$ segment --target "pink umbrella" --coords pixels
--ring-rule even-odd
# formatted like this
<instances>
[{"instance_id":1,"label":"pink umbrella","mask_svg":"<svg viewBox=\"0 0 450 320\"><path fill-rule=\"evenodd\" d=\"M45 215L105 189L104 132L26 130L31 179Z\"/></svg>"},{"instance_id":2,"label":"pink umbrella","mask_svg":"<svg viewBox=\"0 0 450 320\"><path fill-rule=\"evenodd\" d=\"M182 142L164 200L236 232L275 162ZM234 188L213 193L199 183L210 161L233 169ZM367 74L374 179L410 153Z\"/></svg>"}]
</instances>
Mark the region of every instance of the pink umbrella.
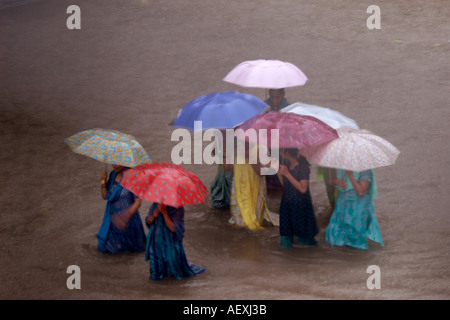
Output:
<instances>
[{"instance_id":1,"label":"pink umbrella","mask_svg":"<svg viewBox=\"0 0 450 320\"><path fill-rule=\"evenodd\" d=\"M355 171L361 171L394 164L400 152L397 148L383 138L375 135L367 130L360 130L343 127L337 129L339 138L322 145L310 148L303 149L299 152L311 162L320 166Z\"/></svg>"},{"instance_id":2,"label":"pink umbrella","mask_svg":"<svg viewBox=\"0 0 450 320\"><path fill-rule=\"evenodd\" d=\"M243 139L249 137L249 141L253 143L257 142L267 146L271 145L271 129L279 129L279 148L303 148L316 146L338 138L336 131L328 125L315 117L299 115L292 113L269 112L264 114L255 116L241 124L238 128L243 130L236 130L236 137ZM255 129L257 132L261 129L267 129L268 143L262 140L258 141L252 138L248 133L247 129Z\"/></svg>"},{"instance_id":3,"label":"pink umbrella","mask_svg":"<svg viewBox=\"0 0 450 320\"><path fill-rule=\"evenodd\" d=\"M300 69L291 63L278 60L265 60L261 59L242 62L233 69L223 80L235 84L245 87L252 87L272 89L284 88L304 85L308 79Z\"/></svg>"}]
</instances>

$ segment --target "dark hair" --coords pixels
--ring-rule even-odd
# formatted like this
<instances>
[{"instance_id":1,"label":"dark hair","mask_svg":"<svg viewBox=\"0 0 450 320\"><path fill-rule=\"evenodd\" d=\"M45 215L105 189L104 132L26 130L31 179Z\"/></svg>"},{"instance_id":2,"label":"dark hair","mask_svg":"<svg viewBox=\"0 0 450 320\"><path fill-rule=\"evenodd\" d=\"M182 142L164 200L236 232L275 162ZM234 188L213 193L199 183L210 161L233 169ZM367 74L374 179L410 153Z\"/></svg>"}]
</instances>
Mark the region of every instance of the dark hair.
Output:
<instances>
[{"instance_id":1,"label":"dark hair","mask_svg":"<svg viewBox=\"0 0 450 320\"><path fill-rule=\"evenodd\" d=\"M294 148L286 148L283 150L292 156L296 158L298 158L298 149Z\"/></svg>"},{"instance_id":2,"label":"dark hair","mask_svg":"<svg viewBox=\"0 0 450 320\"><path fill-rule=\"evenodd\" d=\"M269 89L268 91L270 95L270 92L277 91L282 94L285 94L285 90L284 88L281 88L277 89Z\"/></svg>"},{"instance_id":3,"label":"dark hair","mask_svg":"<svg viewBox=\"0 0 450 320\"><path fill-rule=\"evenodd\" d=\"M296 158L299 163L305 163L309 165L309 163L307 159L298 152L300 151L296 148L285 148L284 151L289 154L293 157Z\"/></svg>"}]
</instances>

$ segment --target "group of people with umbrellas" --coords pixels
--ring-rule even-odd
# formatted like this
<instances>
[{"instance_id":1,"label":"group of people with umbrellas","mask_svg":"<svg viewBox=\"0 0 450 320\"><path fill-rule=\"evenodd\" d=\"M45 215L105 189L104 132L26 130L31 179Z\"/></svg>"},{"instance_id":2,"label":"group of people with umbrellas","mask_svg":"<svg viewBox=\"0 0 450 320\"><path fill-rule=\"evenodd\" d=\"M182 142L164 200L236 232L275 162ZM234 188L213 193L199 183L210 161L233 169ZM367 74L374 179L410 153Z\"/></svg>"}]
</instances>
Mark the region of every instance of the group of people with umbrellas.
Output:
<instances>
[{"instance_id":1,"label":"group of people with umbrellas","mask_svg":"<svg viewBox=\"0 0 450 320\"><path fill-rule=\"evenodd\" d=\"M275 60L254 60L240 63L223 80L245 87L260 87L269 89L269 98L265 102L252 95L233 91L211 93L197 98L182 107L173 121L173 126L194 130L196 121L202 121L201 129L231 129L276 130L276 139L251 141L245 134L243 140L247 150L239 162L226 156L231 150L217 148L222 160L210 190L213 207L230 209L230 223L259 231L265 219L280 228L280 242L282 247L292 247L295 242L304 245L317 245L316 237L318 230L309 185L310 163L317 165L322 172L333 213L326 231L325 240L333 245L368 249L368 238L383 245L372 201L377 195L373 168L394 164L399 151L386 140L358 127L355 121L334 110L298 102L290 105L284 95L284 88L302 85L308 80L301 70L291 63ZM167 163L153 163L141 145L133 137L113 130L96 129L80 132L65 140L74 151L113 165L113 169L108 178L106 172L101 175L101 195L108 202L98 235L98 249L103 252L144 251L146 260L150 262L150 277L157 280L171 275L180 279L206 270L188 263L182 244L184 233L184 205L205 203L208 190L196 175L179 165ZM261 175L261 162L251 163L249 156L252 151L267 147L275 141L279 162L274 161L276 174L269 176ZM272 213L267 206L267 185L270 181L283 189L279 214ZM146 237L138 210L143 199L153 203L144 220L149 230Z\"/></svg>"},{"instance_id":2,"label":"group of people with umbrellas","mask_svg":"<svg viewBox=\"0 0 450 320\"><path fill-rule=\"evenodd\" d=\"M138 252L145 252L145 259L150 262L150 278L157 280L170 276L181 279L206 270L193 264L188 264L182 243L184 232L184 205L202 203L206 200L207 189L196 175L180 166L168 163L153 163L145 150L132 136L115 130L93 129L80 132L64 140L74 152L79 153L112 165L113 169L107 178L107 172L101 173L101 195L107 202L102 222L97 236L98 242L98 250L105 253ZM144 219L148 229L146 236L139 211L143 199L153 203Z\"/></svg>"}]
</instances>

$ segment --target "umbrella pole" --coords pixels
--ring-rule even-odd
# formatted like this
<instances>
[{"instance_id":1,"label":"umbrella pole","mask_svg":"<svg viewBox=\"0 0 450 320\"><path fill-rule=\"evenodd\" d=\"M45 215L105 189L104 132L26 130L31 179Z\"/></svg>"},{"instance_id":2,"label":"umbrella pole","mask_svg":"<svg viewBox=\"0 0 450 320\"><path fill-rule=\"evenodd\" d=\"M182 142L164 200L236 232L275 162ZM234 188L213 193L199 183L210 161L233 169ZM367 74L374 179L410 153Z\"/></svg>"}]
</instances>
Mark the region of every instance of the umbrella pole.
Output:
<instances>
[{"instance_id":1,"label":"umbrella pole","mask_svg":"<svg viewBox=\"0 0 450 320\"><path fill-rule=\"evenodd\" d=\"M106 162L107 156L108 155L104 154L104 161L102 161L103 165L103 171L107 173L107 177L108 175L108 163Z\"/></svg>"}]
</instances>

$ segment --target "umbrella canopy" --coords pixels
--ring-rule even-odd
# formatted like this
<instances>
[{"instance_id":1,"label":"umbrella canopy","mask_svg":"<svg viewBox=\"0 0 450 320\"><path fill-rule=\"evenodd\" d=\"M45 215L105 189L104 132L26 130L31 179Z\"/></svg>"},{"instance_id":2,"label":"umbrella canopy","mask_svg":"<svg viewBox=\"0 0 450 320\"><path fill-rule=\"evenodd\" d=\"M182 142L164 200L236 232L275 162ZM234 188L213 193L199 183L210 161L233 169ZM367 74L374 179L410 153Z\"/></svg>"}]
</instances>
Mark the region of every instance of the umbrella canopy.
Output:
<instances>
[{"instance_id":1,"label":"umbrella canopy","mask_svg":"<svg viewBox=\"0 0 450 320\"><path fill-rule=\"evenodd\" d=\"M268 145L271 140L271 129L279 129L279 148L301 148L310 147L322 144L338 138L336 131L327 124L316 118L309 116L303 116L292 113L269 112L264 114L255 116L240 125L239 128L244 130L244 132L236 131L237 138L245 138L245 131L249 129L254 129L257 131L261 129L267 129ZM257 143L266 144L263 140ZM250 142L257 142L252 140L250 136Z\"/></svg>"},{"instance_id":2,"label":"umbrella canopy","mask_svg":"<svg viewBox=\"0 0 450 320\"><path fill-rule=\"evenodd\" d=\"M161 163L144 164L131 169L124 172L123 177L120 183L123 187L129 190L142 199L175 207L181 207L190 204L197 204L202 203L206 200L207 190L199 178L193 173L178 165L161 162Z\"/></svg>"},{"instance_id":3,"label":"umbrella canopy","mask_svg":"<svg viewBox=\"0 0 450 320\"><path fill-rule=\"evenodd\" d=\"M217 129L225 129L234 127L255 115L263 113L268 106L265 102L254 96L249 94L241 93L235 91L215 92L201 96L184 105L172 125L194 130L194 121L202 121L202 129L216 128Z\"/></svg>"},{"instance_id":4,"label":"umbrella canopy","mask_svg":"<svg viewBox=\"0 0 450 320\"><path fill-rule=\"evenodd\" d=\"M64 140L74 152L90 157L105 163L121 165L128 167L133 167L145 163L151 162L150 158L142 146L137 142L133 136L117 131L97 128L80 132Z\"/></svg>"},{"instance_id":5,"label":"umbrella canopy","mask_svg":"<svg viewBox=\"0 0 450 320\"><path fill-rule=\"evenodd\" d=\"M223 80L227 82L239 85L245 87L252 87L272 89L277 89L304 85L308 79L302 71L292 63L276 60L267 60L262 59L256 60L244 61L231 70Z\"/></svg>"},{"instance_id":6,"label":"umbrella canopy","mask_svg":"<svg viewBox=\"0 0 450 320\"><path fill-rule=\"evenodd\" d=\"M355 129L359 129L359 127L355 120L352 119L345 116L341 113L337 111L327 108L315 105L312 105L299 102L296 102L280 110L280 112L289 113L293 113L297 114L302 115L312 116L324 122L330 126L335 129L342 127L349 127Z\"/></svg>"},{"instance_id":7,"label":"umbrella canopy","mask_svg":"<svg viewBox=\"0 0 450 320\"><path fill-rule=\"evenodd\" d=\"M374 134L367 130L353 129L346 127L337 129L339 138L322 145L310 148L303 149L299 152L308 159L312 163L325 167L335 168L354 171L361 171L394 164L400 152L396 147L384 139Z\"/></svg>"}]
</instances>

